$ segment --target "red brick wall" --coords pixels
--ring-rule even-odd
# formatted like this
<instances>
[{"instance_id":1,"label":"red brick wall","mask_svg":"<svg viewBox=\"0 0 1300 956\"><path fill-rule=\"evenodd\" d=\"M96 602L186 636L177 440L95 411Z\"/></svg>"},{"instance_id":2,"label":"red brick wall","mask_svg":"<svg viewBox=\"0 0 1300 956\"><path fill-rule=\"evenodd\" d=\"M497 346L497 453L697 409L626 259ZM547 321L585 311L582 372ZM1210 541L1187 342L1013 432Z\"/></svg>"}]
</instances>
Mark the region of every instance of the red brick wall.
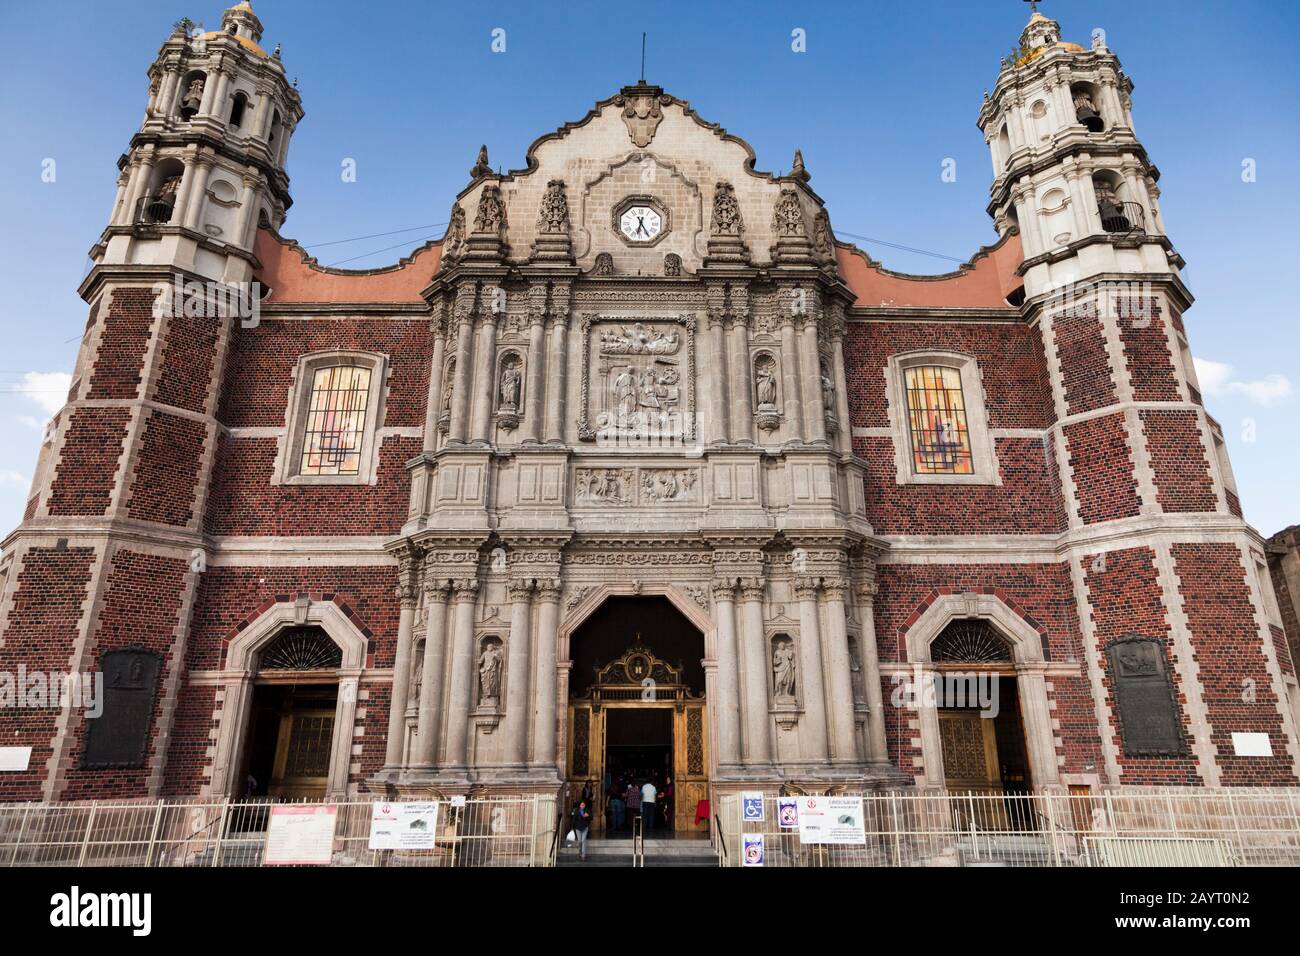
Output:
<instances>
[{"instance_id":1,"label":"red brick wall","mask_svg":"<svg viewBox=\"0 0 1300 956\"><path fill-rule=\"evenodd\" d=\"M1122 785L1203 785L1195 757L1189 754L1179 757L1131 756L1124 753L1116 712L1107 649L1111 642L1131 634L1159 639L1166 652L1166 669L1175 687L1184 735L1190 747L1192 736L1185 708L1186 697L1176 668L1177 656L1169 636L1170 631L1155 562L1155 553L1147 548L1134 548L1101 554L1081 560L1089 595L1089 611L1096 633L1096 649L1107 701L1114 725L1112 740L1117 749Z\"/></svg>"},{"instance_id":2,"label":"red brick wall","mask_svg":"<svg viewBox=\"0 0 1300 956\"><path fill-rule=\"evenodd\" d=\"M1287 643L1284 630L1276 625L1270 625L1270 634L1273 641L1275 653L1279 662L1279 666L1284 675L1294 675L1295 671L1290 649Z\"/></svg>"},{"instance_id":3,"label":"red brick wall","mask_svg":"<svg viewBox=\"0 0 1300 956\"><path fill-rule=\"evenodd\" d=\"M161 365L154 396L157 402L199 413L208 413L208 396L217 345L220 320L214 317L189 317L183 315L169 317L160 359Z\"/></svg>"},{"instance_id":4,"label":"red brick wall","mask_svg":"<svg viewBox=\"0 0 1300 956\"><path fill-rule=\"evenodd\" d=\"M846 329L844 344L851 424L860 427L885 427L889 426L885 387L888 358L894 354L923 349L951 351L974 356L980 368L987 403L990 428L1045 428L1053 422L1054 415L1042 344L1036 330L1017 324L1001 323L891 322L850 322Z\"/></svg>"},{"instance_id":5,"label":"red brick wall","mask_svg":"<svg viewBox=\"0 0 1300 956\"><path fill-rule=\"evenodd\" d=\"M1289 768L1290 761L1277 700L1269 674L1239 549L1233 544L1175 544L1172 550L1192 643L1199 665L1202 690L1224 786L1295 786L1298 780ZM1231 734L1235 732L1264 732L1270 736L1273 759L1234 756Z\"/></svg>"},{"instance_id":6,"label":"red brick wall","mask_svg":"<svg viewBox=\"0 0 1300 956\"><path fill-rule=\"evenodd\" d=\"M153 311L156 292L148 288L121 288L113 292L98 351L91 372L87 399L131 399L137 397L153 318Z\"/></svg>"},{"instance_id":7,"label":"red brick wall","mask_svg":"<svg viewBox=\"0 0 1300 956\"><path fill-rule=\"evenodd\" d=\"M257 329L235 328L222 384L219 419L227 426L284 426L291 378L299 359L306 354L333 349L371 352L389 355L391 372L383 426L423 426L432 343L428 319L344 319L279 320L263 318Z\"/></svg>"},{"instance_id":8,"label":"red brick wall","mask_svg":"<svg viewBox=\"0 0 1300 956\"><path fill-rule=\"evenodd\" d=\"M874 618L881 662L906 661L906 633L934 599L943 594L970 592L992 594L1042 634L1046 657L1055 662L1077 662L1084 671L1081 635L1076 616L1068 567L1064 564L900 565L884 564L876 571L879 588L874 604ZM1100 766L1100 741L1086 676L1075 678L1050 677L1053 687L1048 696L1056 705L1053 715L1060 723L1066 772L1082 772L1086 766ZM921 755L910 742L919 733L906 727L917 715L890 703L896 685L886 676L882 681L889 755L905 773L916 774L912 759Z\"/></svg>"},{"instance_id":9,"label":"red brick wall","mask_svg":"<svg viewBox=\"0 0 1300 956\"><path fill-rule=\"evenodd\" d=\"M119 549L113 556L104 599L85 667L98 670L104 653L117 648L134 647L157 651L163 658L151 722L151 737L144 767L137 769L83 770L79 768L89 722L77 711L69 724L70 762L59 799L74 800L137 797L146 795L150 765L159 742L160 717L164 702L163 686L173 662L175 634L185 590L188 562Z\"/></svg>"},{"instance_id":10,"label":"red brick wall","mask_svg":"<svg viewBox=\"0 0 1300 956\"><path fill-rule=\"evenodd\" d=\"M1057 354L1060 364L1068 413L1072 415L1102 407L1117 401L1102 324L1091 305L1057 315L1053 322Z\"/></svg>"},{"instance_id":11,"label":"red brick wall","mask_svg":"<svg viewBox=\"0 0 1300 956\"><path fill-rule=\"evenodd\" d=\"M377 485L294 485L272 484L277 440L268 438L233 438L224 434L219 437L216 463L204 522L206 533L249 535L356 535L394 534L399 531L409 509L409 476L403 464L421 451L422 441L418 438L389 437L380 445Z\"/></svg>"},{"instance_id":12,"label":"red brick wall","mask_svg":"<svg viewBox=\"0 0 1300 956\"><path fill-rule=\"evenodd\" d=\"M1128 442L1128 434L1122 412L1069 424L1063 427L1082 519L1087 524L1138 515L1140 506Z\"/></svg>"},{"instance_id":13,"label":"red brick wall","mask_svg":"<svg viewBox=\"0 0 1300 956\"><path fill-rule=\"evenodd\" d=\"M50 515L103 515L110 505L114 482L131 412L127 409L115 407L80 407L73 412L64 436L61 452L50 494L49 511Z\"/></svg>"},{"instance_id":14,"label":"red brick wall","mask_svg":"<svg viewBox=\"0 0 1300 956\"><path fill-rule=\"evenodd\" d=\"M1066 520L1053 444L1027 438L1002 438L995 442L1002 485L942 484L897 484L892 439L883 437L854 438L854 450L866 463L864 486L868 518L877 534L1010 533L1047 533L1065 530Z\"/></svg>"},{"instance_id":15,"label":"red brick wall","mask_svg":"<svg viewBox=\"0 0 1300 956\"><path fill-rule=\"evenodd\" d=\"M1206 455L1202 444L1197 412L1184 409L1144 409L1139 412L1154 473L1158 501L1165 512L1213 512L1217 510L1217 501Z\"/></svg>"},{"instance_id":16,"label":"red brick wall","mask_svg":"<svg viewBox=\"0 0 1300 956\"><path fill-rule=\"evenodd\" d=\"M1174 369L1170 354L1166 328L1158 301L1152 298L1138 303L1128 300L1118 303L1118 328L1136 401L1181 401Z\"/></svg>"},{"instance_id":17,"label":"red brick wall","mask_svg":"<svg viewBox=\"0 0 1300 956\"><path fill-rule=\"evenodd\" d=\"M68 673L96 552L91 548L32 548L25 553L16 581L16 593L0 653L0 670L17 678L20 664L29 672ZM10 746L33 746L28 771L0 773L0 801L40 800L59 712L57 708L13 708L5 708L2 722L4 742Z\"/></svg>"},{"instance_id":18,"label":"red brick wall","mask_svg":"<svg viewBox=\"0 0 1300 956\"><path fill-rule=\"evenodd\" d=\"M128 508L130 517L184 527L193 519L193 506L206 443L207 428L203 423L154 410L148 413L136 462L134 481Z\"/></svg>"}]
</instances>

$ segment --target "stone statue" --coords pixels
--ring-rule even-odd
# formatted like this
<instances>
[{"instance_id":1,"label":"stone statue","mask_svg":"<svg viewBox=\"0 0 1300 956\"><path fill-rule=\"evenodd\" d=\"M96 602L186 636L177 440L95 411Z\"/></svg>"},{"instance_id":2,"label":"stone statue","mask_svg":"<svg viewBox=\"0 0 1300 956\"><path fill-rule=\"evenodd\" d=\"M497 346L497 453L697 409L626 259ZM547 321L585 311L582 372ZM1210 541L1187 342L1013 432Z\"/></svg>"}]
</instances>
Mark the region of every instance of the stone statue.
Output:
<instances>
[{"instance_id":1,"label":"stone statue","mask_svg":"<svg viewBox=\"0 0 1300 956\"><path fill-rule=\"evenodd\" d=\"M793 697L795 692L796 665L794 657L794 649L791 641L786 640L779 642L774 650L773 661L774 692L776 697Z\"/></svg>"},{"instance_id":2,"label":"stone statue","mask_svg":"<svg viewBox=\"0 0 1300 956\"><path fill-rule=\"evenodd\" d=\"M494 703L500 699L501 671L502 667L500 646L496 643L491 641L483 649L480 655L479 664L480 704Z\"/></svg>"},{"instance_id":3,"label":"stone statue","mask_svg":"<svg viewBox=\"0 0 1300 956\"><path fill-rule=\"evenodd\" d=\"M717 236L739 236L742 230L742 216L732 185L725 181L719 181L715 188L711 227L711 234Z\"/></svg>"},{"instance_id":4,"label":"stone statue","mask_svg":"<svg viewBox=\"0 0 1300 956\"><path fill-rule=\"evenodd\" d=\"M537 226L539 233L567 233L569 226L569 217L564 182L560 180L551 180L542 199Z\"/></svg>"},{"instance_id":5,"label":"stone statue","mask_svg":"<svg viewBox=\"0 0 1300 956\"><path fill-rule=\"evenodd\" d=\"M814 231L814 244L819 254L825 258L829 258L833 253L832 235L828 215L825 210L821 210L815 222Z\"/></svg>"},{"instance_id":6,"label":"stone statue","mask_svg":"<svg viewBox=\"0 0 1300 956\"><path fill-rule=\"evenodd\" d=\"M449 259L459 255L465 236L466 219L464 209L458 204L454 204L451 213L451 219L443 243L443 257Z\"/></svg>"},{"instance_id":7,"label":"stone statue","mask_svg":"<svg viewBox=\"0 0 1300 956\"><path fill-rule=\"evenodd\" d=\"M512 362L503 368L500 390L500 396L502 407L514 409L518 407L521 385L521 373L518 364Z\"/></svg>"},{"instance_id":8,"label":"stone statue","mask_svg":"<svg viewBox=\"0 0 1300 956\"><path fill-rule=\"evenodd\" d=\"M827 413L833 413L834 409L834 384L824 363L820 370L820 375L823 405L824 409Z\"/></svg>"},{"instance_id":9,"label":"stone statue","mask_svg":"<svg viewBox=\"0 0 1300 956\"><path fill-rule=\"evenodd\" d=\"M759 408L775 407L776 391L776 379L769 363L760 363L756 369L756 388Z\"/></svg>"},{"instance_id":10,"label":"stone statue","mask_svg":"<svg viewBox=\"0 0 1300 956\"><path fill-rule=\"evenodd\" d=\"M442 388L441 405L441 412L444 414L450 414L454 384L455 364L454 360L449 362L444 373Z\"/></svg>"}]
</instances>

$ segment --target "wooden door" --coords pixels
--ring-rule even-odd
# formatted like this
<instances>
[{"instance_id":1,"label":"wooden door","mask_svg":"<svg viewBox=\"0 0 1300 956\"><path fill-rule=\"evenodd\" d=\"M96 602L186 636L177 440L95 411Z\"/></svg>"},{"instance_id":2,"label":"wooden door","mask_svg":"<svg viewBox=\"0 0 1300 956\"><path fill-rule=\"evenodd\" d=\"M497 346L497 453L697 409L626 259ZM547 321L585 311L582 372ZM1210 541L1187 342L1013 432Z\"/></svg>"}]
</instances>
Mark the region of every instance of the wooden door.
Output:
<instances>
[{"instance_id":1,"label":"wooden door","mask_svg":"<svg viewBox=\"0 0 1300 956\"><path fill-rule=\"evenodd\" d=\"M322 798L327 791L332 747L335 711L323 709L297 709L284 714L281 718L272 778L268 792L270 796L288 800Z\"/></svg>"}]
</instances>

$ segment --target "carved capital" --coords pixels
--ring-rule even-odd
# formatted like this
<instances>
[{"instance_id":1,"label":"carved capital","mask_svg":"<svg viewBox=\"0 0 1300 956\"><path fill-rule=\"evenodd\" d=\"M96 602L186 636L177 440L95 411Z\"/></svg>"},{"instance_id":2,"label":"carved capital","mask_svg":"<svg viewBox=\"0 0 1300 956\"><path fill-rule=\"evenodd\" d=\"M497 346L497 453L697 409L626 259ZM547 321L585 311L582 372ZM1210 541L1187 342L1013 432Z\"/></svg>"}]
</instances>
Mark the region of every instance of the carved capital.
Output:
<instances>
[{"instance_id":1,"label":"carved capital","mask_svg":"<svg viewBox=\"0 0 1300 956\"><path fill-rule=\"evenodd\" d=\"M810 576L801 576L793 579L793 587L796 598L801 601L806 600L815 600L820 582L818 578Z\"/></svg>"},{"instance_id":2,"label":"carved capital","mask_svg":"<svg viewBox=\"0 0 1300 956\"><path fill-rule=\"evenodd\" d=\"M743 601L761 601L765 595L766 591L765 579L761 577L740 578L739 587Z\"/></svg>"},{"instance_id":3,"label":"carved capital","mask_svg":"<svg viewBox=\"0 0 1300 956\"><path fill-rule=\"evenodd\" d=\"M538 578L535 585L539 599L543 602L553 602L558 603L562 588L562 582L557 578Z\"/></svg>"},{"instance_id":4,"label":"carved capital","mask_svg":"<svg viewBox=\"0 0 1300 956\"><path fill-rule=\"evenodd\" d=\"M725 601L729 602L734 601L735 592L737 584L735 578L718 578L713 581L711 585L712 593L715 601Z\"/></svg>"},{"instance_id":5,"label":"carved capital","mask_svg":"<svg viewBox=\"0 0 1300 956\"><path fill-rule=\"evenodd\" d=\"M476 599L479 589L479 582L473 578L459 578L451 581L451 588L454 593L453 600L457 602L472 601Z\"/></svg>"},{"instance_id":6,"label":"carved capital","mask_svg":"<svg viewBox=\"0 0 1300 956\"><path fill-rule=\"evenodd\" d=\"M529 579L511 579L507 585L507 589L509 597L512 602L523 602L530 599L534 586L533 581Z\"/></svg>"}]
</instances>

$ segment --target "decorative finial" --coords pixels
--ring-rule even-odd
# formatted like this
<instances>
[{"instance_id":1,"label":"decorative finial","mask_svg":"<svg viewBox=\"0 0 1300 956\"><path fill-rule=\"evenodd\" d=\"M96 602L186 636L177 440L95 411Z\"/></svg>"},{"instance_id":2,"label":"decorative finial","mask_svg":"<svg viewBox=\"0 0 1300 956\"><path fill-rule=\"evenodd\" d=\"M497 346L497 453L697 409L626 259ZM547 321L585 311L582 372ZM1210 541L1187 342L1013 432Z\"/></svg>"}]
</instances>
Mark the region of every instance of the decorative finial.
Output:
<instances>
[{"instance_id":1,"label":"decorative finial","mask_svg":"<svg viewBox=\"0 0 1300 956\"><path fill-rule=\"evenodd\" d=\"M492 170L489 164L487 148L485 144L480 147L477 157L476 163L470 172L473 180L477 180L483 178L492 174Z\"/></svg>"},{"instance_id":2,"label":"decorative finial","mask_svg":"<svg viewBox=\"0 0 1300 956\"><path fill-rule=\"evenodd\" d=\"M277 43L273 51L273 58L277 59L281 59L281 44Z\"/></svg>"},{"instance_id":3,"label":"decorative finial","mask_svg":"<svg viewBox=\"0 0 1300 956\"><path fill-rule=\"evenodd\" d=\"M790 175L795 178L803 182L808 182L811 178L805 167L803 157L800 149L796 149L794 155L792 170Z\"/></svg>"}]
</instances>

